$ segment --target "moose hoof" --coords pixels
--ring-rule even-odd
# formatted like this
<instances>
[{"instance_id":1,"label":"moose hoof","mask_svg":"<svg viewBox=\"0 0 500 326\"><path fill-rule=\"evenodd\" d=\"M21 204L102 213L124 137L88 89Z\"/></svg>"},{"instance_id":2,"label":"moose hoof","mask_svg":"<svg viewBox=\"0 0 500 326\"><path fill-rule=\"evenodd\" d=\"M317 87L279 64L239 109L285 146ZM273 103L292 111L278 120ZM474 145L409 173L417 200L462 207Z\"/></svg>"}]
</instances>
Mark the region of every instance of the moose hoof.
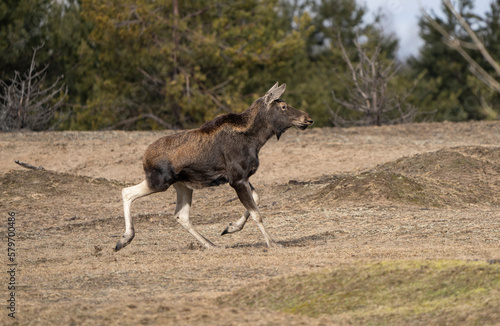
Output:
<instances>
[{"instance_id":1,"label":"moose hoof","mask_svg":"<svg viewBox=\"0 0 500 326\"><path fill-rule=\"evenodd\" d=\"M127 243L124 244L119 241L116 245L114 249L115 252L119 251L121 249L127 245Z\"/></svg>"},{"instance_id":2,"label":"moose hoof","mask_svg":"<svg viewBox=\"0 0 500 326\"><path fill-rule=\"evenodd\" d=\"M223 235L237 232L241 230L241 228L237 226L232 223L229 223L229 224L226 228L221 234L221 236Z\"/></svg>"},{"instance_id":3,"label":"moose hoof","mask_svg":"<svg viewBox=\"0 0 500 326\"><path fill-rule=\"evenodd\" d=\"M115 252L118 251L126 246L131 242L134 237L133 234L131 237L127 237L123 236L117 243L114 250Z\"/></svg>"}]
</instances>

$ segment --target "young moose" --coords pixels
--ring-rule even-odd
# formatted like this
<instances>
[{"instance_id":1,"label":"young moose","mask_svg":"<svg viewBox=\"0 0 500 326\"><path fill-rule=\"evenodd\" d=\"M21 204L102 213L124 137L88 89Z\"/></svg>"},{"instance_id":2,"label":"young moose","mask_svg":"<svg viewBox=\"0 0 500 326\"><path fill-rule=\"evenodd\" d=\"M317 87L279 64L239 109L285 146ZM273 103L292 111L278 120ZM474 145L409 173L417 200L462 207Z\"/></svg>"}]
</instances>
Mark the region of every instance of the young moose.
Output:
<instances>
[{"instance_id":1,"label":"young moose","mask_svg":"<svg viewBox=\"0 0 500 326\"><path fill-rule=\"evenodd\" d=\"M223 231L222 235L240 231L244 226L249 216L257 223L269 247L279 246L266 231L258 208L259 196L248 180L256 172L259 165L258 154L263 145L275 134L278 139L290 127L295 126L303 130L313 123L309 115L290 106L280 99L286 88L286 83L279 86L277 82L264 96L258 99L246 110L240 114L226 114L204 124L198 129L190 130L163 137L157 140L148 147L143 158L143 165L145 173L145 180L139 184L122 190L125 224L125 233L116 245L115 250L120 250L132 241L135 233L130 210L131 204L135 199L166 190L173 184L177 193L175 216L182 226L208 249L216 246L195 230L189 218L193 190L228 183L235 189L239 199L246 208L244 215L236 222L231 224Z\"/></svg>"}]
</instances>

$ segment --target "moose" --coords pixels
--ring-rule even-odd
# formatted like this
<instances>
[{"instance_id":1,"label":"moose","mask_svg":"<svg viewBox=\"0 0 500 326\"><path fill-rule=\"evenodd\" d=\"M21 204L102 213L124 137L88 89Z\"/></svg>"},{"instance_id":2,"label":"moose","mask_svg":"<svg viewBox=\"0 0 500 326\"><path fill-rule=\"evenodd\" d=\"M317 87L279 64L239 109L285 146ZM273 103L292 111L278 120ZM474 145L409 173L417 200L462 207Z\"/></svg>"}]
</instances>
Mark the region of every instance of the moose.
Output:
<instances>
[{"instance_id":1,"label":"moose","mask_svg":"<svg viewBox=\"0 0 500 326\"><path fill-rule=\"evenodd\" d=\"M135 234L131 212L131 205L134 200L154 193L166 191L172 184L176 190L177 196L175 216L179 223L206 248L215 248L216 246L197 231L193 226L189 218L193 189L215 186L228 183L235 190L240 201L246 209L242 217L234 223L230 223L221 235L238 232L242 230L250 215L257 224L264 237L268 247L277 247L282 246L274 241L266 230L258 208L259 196L249 180L259 167L259 152L263 145L274 135L278 138L293 125L304 131L313 121L308 114L289 105L280 99L286 88L286 83L279 86L278 81L264 96L254 101L252 105L240 114L231 113L219 116L213 120L205 123L200 128L180 132L159 138L148 147L143 157L143 166L146 179L137 185L122 189L122 195L125 224L125 233L116 245L115 252L132 242Z\"/></svg>"}]
</instances>

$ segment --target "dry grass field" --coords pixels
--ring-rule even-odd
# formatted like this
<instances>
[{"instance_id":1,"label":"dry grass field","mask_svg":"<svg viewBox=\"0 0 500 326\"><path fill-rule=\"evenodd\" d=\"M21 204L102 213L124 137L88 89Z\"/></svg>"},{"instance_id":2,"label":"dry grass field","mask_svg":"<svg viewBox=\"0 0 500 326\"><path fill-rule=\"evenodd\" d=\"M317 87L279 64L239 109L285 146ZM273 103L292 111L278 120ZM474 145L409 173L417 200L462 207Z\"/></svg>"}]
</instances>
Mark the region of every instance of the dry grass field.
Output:
<instances>
[{"instance_id":1,"label":"dry grass field","mask_svg":"<svg viewBox=\"0 0 500 326\"><path fill-rule=\"evenodd\" d=\"M175 193L173 189L138 200L131 206L137 230L134 241L119 252L112 251L124 228L120 189L143 180L141 158L146 146L158 137L172 132L78 132L0 133L0 233L2 270L7 270L8 212L15 212L15 279L16 319L10 318L5 307L0 313L0 325L283 325L408 324L415 325L500 324L500 131L500 122L470 122L466 123L431 123L361 128L289 130L280 141L270 140L260 153L261 166L252 180L261 197L260 207L270 234L285 247L268 250L259 229L251 220L241 232L220 236L227 223L236 221L245 211L228 185L193 192L192 221L200 232L221 248L216 250L204 250L174 219ZM5 271L0 279L0 298L4 306L9 298L9 277ZM45 167L45 171L27 170L15 164L14 160Z\"/></svg>"}]
</instances>

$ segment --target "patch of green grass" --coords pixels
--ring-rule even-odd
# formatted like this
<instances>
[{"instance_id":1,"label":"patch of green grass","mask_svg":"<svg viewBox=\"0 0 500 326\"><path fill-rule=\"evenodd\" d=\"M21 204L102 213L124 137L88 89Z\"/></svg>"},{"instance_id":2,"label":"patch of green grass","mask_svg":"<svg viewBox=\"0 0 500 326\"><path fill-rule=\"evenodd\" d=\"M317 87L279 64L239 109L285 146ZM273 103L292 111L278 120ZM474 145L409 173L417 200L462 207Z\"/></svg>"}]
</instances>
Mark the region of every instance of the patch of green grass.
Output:
<instances>
[{"instance_id":1,"label":"patch of green grass","mask_svg":"<svg viewBox=\"0 0 500 326\"><path fill-rule=\"evenodd\" d=\"M219 303L258 308L263 308L315 317L322 315L328 315L357 323L382 324L414 323L419 324L450 324L462 323L483 325L498 322L500 318L500 264L490 264L483 262L447 261L394 261L361 265L349 265L330 270L302 275L296 275L273 280L266 283L244 288L230 295L219 298Z\"/></svg>"}]
</instances>

